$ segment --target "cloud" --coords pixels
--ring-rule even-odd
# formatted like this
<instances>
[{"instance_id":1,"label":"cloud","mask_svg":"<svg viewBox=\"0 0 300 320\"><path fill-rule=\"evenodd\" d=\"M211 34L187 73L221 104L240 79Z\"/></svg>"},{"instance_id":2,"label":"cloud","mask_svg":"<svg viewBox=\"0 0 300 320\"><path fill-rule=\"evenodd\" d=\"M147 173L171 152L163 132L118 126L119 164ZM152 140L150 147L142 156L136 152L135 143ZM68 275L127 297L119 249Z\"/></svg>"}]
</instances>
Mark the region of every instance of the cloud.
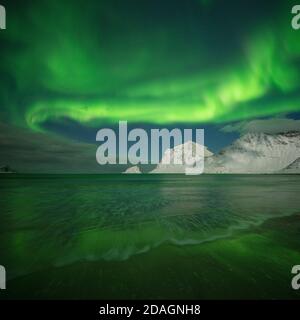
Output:
<instances>
[{"instance_id":1,"label":"cloud","mask_svg":"<svg viewBox=\"0 0 300 320\"><path fill-rule=\"evenodd\" d=\"M253 133L260 132L272 134L291 131L300 131L300 120L297 120L285 118L274 118L270 119L263 119L259 120L245 121L227 125L220 130L226 132L238 132L242 133L255 132Z\"/></svg>"},{"instance_id":2,"label":"cloud","mask_svg":"<svg viewBox=\"0 0 300 320\"><path fill-rule=\"evenodd\" d=\"M72 141L65 139L59 138L55 136L38 133L34 133L28 130L15 127L6 124L0 123L0 165L8 165L13 169L21 173L87 173L116 172L121 172L123 167L117 165L101 166L96 162L96 153L97 145Z\"/></svg>"}]
</instances>

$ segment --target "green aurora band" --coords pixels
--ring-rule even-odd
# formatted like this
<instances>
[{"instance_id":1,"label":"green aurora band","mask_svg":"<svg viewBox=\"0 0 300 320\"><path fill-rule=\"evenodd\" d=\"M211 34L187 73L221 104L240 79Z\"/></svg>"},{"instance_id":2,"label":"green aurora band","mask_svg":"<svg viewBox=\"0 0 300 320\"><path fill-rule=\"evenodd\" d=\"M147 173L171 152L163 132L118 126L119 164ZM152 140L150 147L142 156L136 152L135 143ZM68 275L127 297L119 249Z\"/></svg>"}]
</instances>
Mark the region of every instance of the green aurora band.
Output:
<instances>
[{"instance_id":1,"label":"green aurora band","mask_svg":"<svg viewBox=\"0 0 300 320\"><path fill-rule=\"evenodd\" d=\"M44 131L43 124L48 121L57 121L67 118L88 126L96 126L104 122L115 123L122 119L131 122L163 124L180 122L221 123L300 111L300 33L290 27L292 3L278 0L269 14L257 1L254 9L247 0L243 5L233 1L225 6L219 1L167 1L162 4L157 1L93 1L43 1L36 3L25 1L22 10L11 10L8 29L0 35L5 48L1 52L0 71L13 81L14 85L8 85L6 79L1 80L1 119L15 125L28 127L35 131ZM250 6L248 18L242 9L246 2ZM223 14L227 8L230 13ZM230 25L229 19L235 22Z\"/></svg>"}]
</instances>

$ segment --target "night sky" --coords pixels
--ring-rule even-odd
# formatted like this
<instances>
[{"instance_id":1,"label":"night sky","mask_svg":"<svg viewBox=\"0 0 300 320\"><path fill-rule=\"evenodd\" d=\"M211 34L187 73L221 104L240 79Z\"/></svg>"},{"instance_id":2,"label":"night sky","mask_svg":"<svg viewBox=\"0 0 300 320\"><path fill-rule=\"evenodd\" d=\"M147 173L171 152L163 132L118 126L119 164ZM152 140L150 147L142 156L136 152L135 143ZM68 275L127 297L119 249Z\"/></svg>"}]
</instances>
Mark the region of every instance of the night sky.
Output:
<instances>
[{"instance_id":1,"label":"night sky","mask_svg":"<svg viewBox=\"0 0 300 320\"><path fill-rule=\"evenodd\" d=\"M299 128L300 96L300 32L291 28L291 11L294 1L278 1L156 0L73 0L7 1L1 0L7 11L7 30L0 30L0 150L1 154L0 165L7 163L21 171L62 172L74 171L83 172L102 170L95 160L95 134L101 127L115 127L120 120L127 120L131 126L148 128L177 127L206 128L205 140L209 148L215 152L228 144L247 128L264 131L264 123L281 131Z\"/></svg>"}]
</instances>

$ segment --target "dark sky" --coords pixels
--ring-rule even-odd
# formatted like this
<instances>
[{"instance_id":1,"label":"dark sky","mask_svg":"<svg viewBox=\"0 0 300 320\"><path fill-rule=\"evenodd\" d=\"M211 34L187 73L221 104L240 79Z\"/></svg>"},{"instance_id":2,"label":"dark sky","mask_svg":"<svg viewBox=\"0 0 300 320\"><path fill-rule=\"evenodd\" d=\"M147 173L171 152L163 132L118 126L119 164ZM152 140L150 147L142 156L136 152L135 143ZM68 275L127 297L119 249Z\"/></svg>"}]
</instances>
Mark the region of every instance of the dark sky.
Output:
<instances>
[{"instance_id":1,"label":"dark sky","mask_svg":"<svg viewBox=\"0 0 300 320\"><path fill-rule=\"evenodd\" d=\"M51 150L52 160L42 162L37 154L32 152L32 148L47 158L47 148L41 144L68 146L90 163L95 161L95 133L102 127L116 127L119 120L127 120L132 127L157 128L205 128L205 142L214 153L238 137L241 127L248 127L247 123L262 119L278 124L278 118L299 119L300 106L300 32L291 28L291 11L294 1L269 1L241 0L237 1L197 0L146 0L78 0L2 1L7 11L7 30L0 30L0 127L1 134L0 149L4 161L28 171L31 165L41 171L67 170L70 155ZM19 129L25 139L22 153L17 156ZM82 165L81 160L74 167L75 171L88 171L93 165ZM22 166L24 153L27 166ZM292 126L299 126L297 121Z\"/></svg>"}]
</instances>

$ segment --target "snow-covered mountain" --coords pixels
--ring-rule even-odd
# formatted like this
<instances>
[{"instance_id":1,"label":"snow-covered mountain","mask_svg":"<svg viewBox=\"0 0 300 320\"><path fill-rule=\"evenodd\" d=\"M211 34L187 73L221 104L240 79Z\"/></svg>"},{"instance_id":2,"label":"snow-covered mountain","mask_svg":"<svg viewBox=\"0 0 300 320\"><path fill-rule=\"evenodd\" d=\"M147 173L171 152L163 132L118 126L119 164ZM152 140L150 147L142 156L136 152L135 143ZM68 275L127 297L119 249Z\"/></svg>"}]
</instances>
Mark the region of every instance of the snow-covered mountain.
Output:
<instances>
[{"instance_id":1,"label":"snow-covered mountain","mask_svg":"<svg viewBox=\"0 0 300 320\"><path fill-rule=\"evenodd\" d=\"M205 158L210 157L214 154L205 147L192 141L189 141L185 143L166 150L160 162L157 166L151 173L184 173L187 166L191 168L198 162L203 160L203 154Z\"/></svg>"},{"instance_id":2,"label":"snow-covered mountain","mask_svg":"<svg viewBox=\"0 0 300 320\"><path fill-rule=\"evenodd\" d=\"M278 173L296 174L300 174L300 157L298 158L285 168Z\"/></svg>"},{"instance_id":3,"label":"snow-covered mountain","mask_svg":"<svg viewBox=\"0 0 300 320\"><path fill-rule=\"evenodd\" d=\"M205 173L269 173L276 172L285 168L300 157L300 132L290 132L286 133L275 134L255 133L248 133L238 139L231 145L223 150L218 154L208 158L205 164Z\"/></svg>"},{"instance_id":4,"label":"snow-covered mountain","mask_svg":"<svg viewBox=\"0 0 300 320\"><path fill-rule=\"evenodd\" d=\"M182 157L189 160L188 158L191 153L185 150L195 150L195 148L202 148L204 153L205 160L204 173L280 173L278 172L300 173L300 132L295 131L284 133L275 134L255 133L248 133L242 136L229 146L224 149L219 153L214 155L205 147L190 141L183 145L180 145L166 151L161 161L151 173L184 173L186 167L184 160L182 165L172 164L177 161ZM196 162L201 160L201 158L196 158Z\"/></svg>"},{"instance_id":5,"label":"snow-covered mountain","mask_svg":"<svg viewBox=\"0 0 300 320\"><path fill-rule=\"evenodd\" d=\"M130 167L126 169L123 173L126 174L140 174L141 172L139 167L137 166L132 166L134 167Z\"/></svg>"}]
</instances>

